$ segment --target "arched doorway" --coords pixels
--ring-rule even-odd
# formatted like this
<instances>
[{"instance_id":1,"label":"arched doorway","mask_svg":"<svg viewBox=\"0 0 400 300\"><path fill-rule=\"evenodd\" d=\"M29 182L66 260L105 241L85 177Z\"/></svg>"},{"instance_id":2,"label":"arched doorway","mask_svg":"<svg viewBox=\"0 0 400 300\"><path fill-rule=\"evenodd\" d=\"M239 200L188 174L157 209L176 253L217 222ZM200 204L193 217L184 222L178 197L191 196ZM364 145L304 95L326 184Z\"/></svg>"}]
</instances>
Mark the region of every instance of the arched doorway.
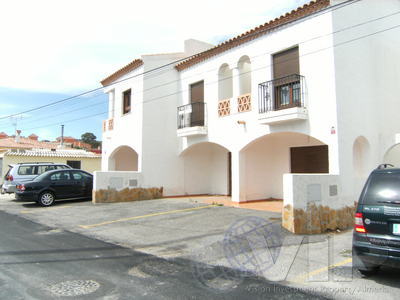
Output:
<instances>
[{"instance_id":1,"label":"arched doorway","mask_svg":"<svg viewBox=\"0 0 400 300\"><path fill-rule=\"evenodd\" d=\"M209 142L205 142L190 146L181 155L184 165L184 193L190 195L202 194L225 195L230 195L231 185L231 159L229 150L224 147L214 143Z\"/></svg>"},{"instance_id":2,"label":"arched doorway","mask_svg":"<svg viewBox=\"0 0 400 300\"><path fill-rule=\"evenodd\" d=\"M387 150L383 158L382 164L383 163L388 163L393 165L396 167L400 167L400 144L395 144Z\"/></svg>"},{"instance_id":3,"label":"arched doorway","mask_svg":"<svg viewBox=\"0 0 400 300\"><path fill-rule=\"evenodd\" d=\"M240 151L240 173L243 175L240 181L241 197L241 201L259 200L272 198L279 199L283 199L283 174L288 173L329 173L328 146L313 137L303 134L291 132L282 132L280 133L274 133L263 136L255 140L250 143Z\"/></svg>"},{"instance_id":4,"label":"arched doorway","mask_svg":"<svg viewBox=\"0 0 400 300\"><path fill-rule=\"evenodd\" d=\"M128 146L121 146L116 149L112 153L109 158L109 171L138 171L138 155L136 151L130 147Z\"/></svg>"}]
</instances>

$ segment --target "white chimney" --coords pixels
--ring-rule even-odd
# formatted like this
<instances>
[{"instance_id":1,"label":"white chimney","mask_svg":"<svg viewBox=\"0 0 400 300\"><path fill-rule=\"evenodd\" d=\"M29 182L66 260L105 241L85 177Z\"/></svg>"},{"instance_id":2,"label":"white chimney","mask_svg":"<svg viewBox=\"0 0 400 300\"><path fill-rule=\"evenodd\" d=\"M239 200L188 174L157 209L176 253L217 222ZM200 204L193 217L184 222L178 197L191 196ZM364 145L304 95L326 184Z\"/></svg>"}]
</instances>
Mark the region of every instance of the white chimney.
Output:
<instances>
[{"instance_id":1,"label":"white chimney","mask_svg":"<svg viewBox=\"0 0 400 300\"><path fill-rule=\"evenodd\" d=\"M16 130L15 142L18 143L20 142L20 138L21 130Z\"/></svg>"}]
</instances>

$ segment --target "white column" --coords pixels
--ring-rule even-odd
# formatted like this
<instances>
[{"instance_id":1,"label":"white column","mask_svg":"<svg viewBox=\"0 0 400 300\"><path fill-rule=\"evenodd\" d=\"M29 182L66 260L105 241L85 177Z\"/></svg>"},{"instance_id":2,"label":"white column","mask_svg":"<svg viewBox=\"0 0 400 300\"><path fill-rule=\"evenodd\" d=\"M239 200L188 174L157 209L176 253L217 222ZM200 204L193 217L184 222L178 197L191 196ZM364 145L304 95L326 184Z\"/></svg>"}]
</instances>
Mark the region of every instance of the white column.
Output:
<instances>
[{"instance_id":1,"label":"white column","mask_svg":"<svg viewBox=\"0 0 400 300\"><path fill-rule=\"evenodd\" d=\"M238 111L237 109L238 105L238 101L237 99L240 95L240 76L239 69L236 67L232 69L232 92L233 94L231 102L231 113L237 113Z\"/></svg>"},{"instance_id":2,"label":"white column","mask_svg":"<svg viewBox=\"0 0 400 300\"><path fill-rule=\"evenodd\" d=\"M232 166L231 164L232 170L232 201L237 202L241 202L246 201L245 188L245 154L241 154L237 151L233 151L235 152L232 152Z\"/></svg>"},{"instance_id":3,"label":"white column","mask_svg":"<svg viewBox=\"0 0 400 300\"><path fill-rule=\"evenodd\" d=\"M109 120L110 119L114 118L115 104L115 90L111 90L108 94L109 98L108 115ZM108 127L108 124L107 125Z\"/></svg>"}]
</instances>

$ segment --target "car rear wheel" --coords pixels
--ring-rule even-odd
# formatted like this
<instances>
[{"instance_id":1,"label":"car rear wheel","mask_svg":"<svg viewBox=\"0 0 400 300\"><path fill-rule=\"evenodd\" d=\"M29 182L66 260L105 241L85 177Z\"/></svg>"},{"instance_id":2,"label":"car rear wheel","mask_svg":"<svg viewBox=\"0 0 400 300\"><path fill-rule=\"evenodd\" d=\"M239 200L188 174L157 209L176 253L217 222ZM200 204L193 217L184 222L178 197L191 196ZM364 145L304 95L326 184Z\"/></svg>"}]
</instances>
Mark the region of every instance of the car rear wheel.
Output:
<instances>
[{"instance_id":1,"label":"car rear wheel","mask_svg":"<svg viewBox=\"0 0 400 300\"><path fill-rule=\"evenodd\" d=\"M49 192L44 192L39 196L38 203L42 206L49 206L53 205L55 201L55 197L53 193Z\"/></svg>"}]
</instances>

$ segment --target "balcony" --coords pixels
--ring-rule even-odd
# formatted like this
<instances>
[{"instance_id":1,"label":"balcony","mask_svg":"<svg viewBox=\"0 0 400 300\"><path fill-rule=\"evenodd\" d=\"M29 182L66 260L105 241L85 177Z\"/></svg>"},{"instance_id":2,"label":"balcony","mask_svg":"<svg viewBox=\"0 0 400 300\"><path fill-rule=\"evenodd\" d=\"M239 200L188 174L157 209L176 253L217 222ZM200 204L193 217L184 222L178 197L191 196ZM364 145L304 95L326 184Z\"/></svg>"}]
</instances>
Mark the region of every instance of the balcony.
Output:
<instances>
[{"instance_id":1,"label":"balcony","mask_svg":"<svg viewBox=\"0 0 400 300\"><path fill-rule=\"evenodd\" d=\"M207 129L205 120L205 116L206 106L204 102L197 102L189 104L178 107L177 112L177 116L178 126L177 135L180 137L192 136L203 135L207 135Z\"/></svg>"},{"instance_id":2,"label":"balcony","mask_svg":"<svg viewBox=\"0 0 400 300\"><path fill-rule=\"evenodd\" d=\"M259 84L259 124L275 124L308 119L308 112L305 106L304 95L305 88L304 87L304 76L295 74L285 77L276 79Z\"/></svg>"}]
</instances>

